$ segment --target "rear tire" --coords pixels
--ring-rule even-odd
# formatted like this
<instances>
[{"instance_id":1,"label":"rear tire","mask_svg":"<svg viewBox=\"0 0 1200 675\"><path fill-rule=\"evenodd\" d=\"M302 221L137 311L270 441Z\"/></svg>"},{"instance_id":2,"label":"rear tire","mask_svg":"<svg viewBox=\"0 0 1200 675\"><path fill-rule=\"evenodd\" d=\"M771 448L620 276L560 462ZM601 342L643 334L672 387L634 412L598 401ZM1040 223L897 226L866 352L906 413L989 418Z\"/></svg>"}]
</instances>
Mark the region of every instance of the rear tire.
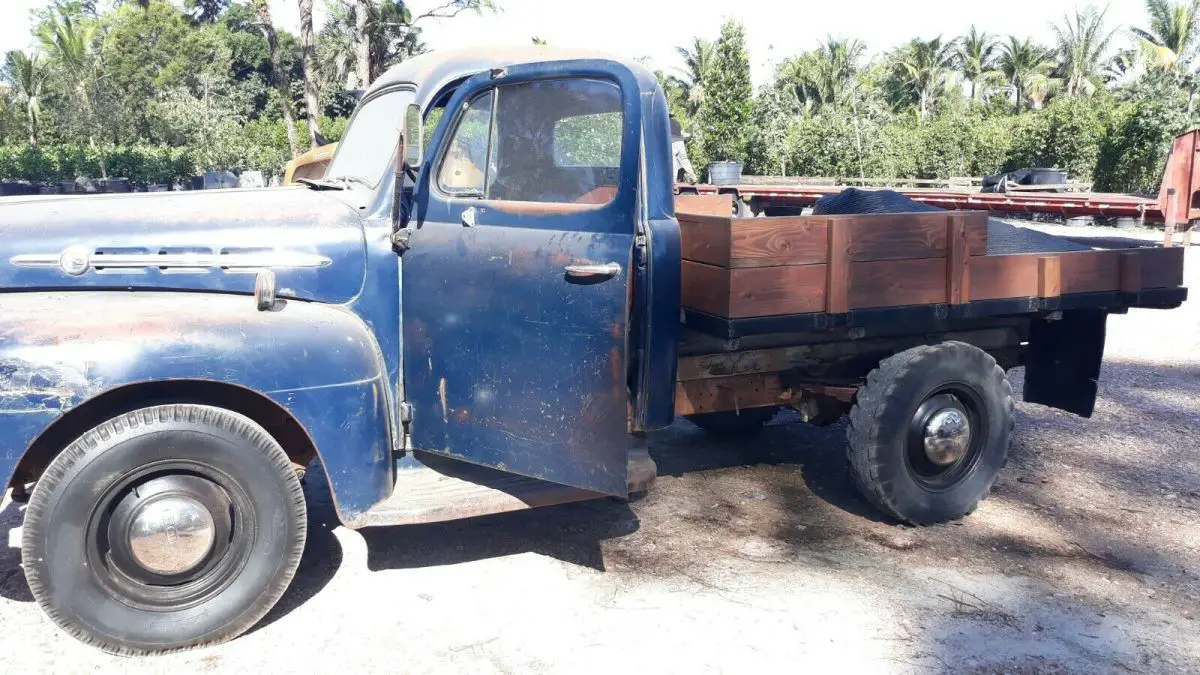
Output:
<instances>
[{"instance_id":1,"label":"rear tire","mask_svg":"<svg viewBox=\"0 0 1200 675\"><path fill-rule=\"evenodd\" d=\"M1011 389L1003 371L991 356L968 343L948 342L936 345L912 348L884 360L867 378L850 413L848 456L851 473L862 494L876 507L899 520L918 526L955 520L971 513L990 490L1007 459L1014 417Z\"/></svg>"},{"instance_id":2,"label":"rear tire","mask_svg":"<svg viewBox=\"0 0 1200 675\"><path fill-rule=\"evenodd\" d=\"M271 436L247 417L222 409L197 405L168 405L142 409L110 419L84 434L53 460L35 487L25 517L22 548L23 566L33 596L54 622L72 636L115 654L161 653L227 641L251 628L277 603L296 571L306 540L306 512L303 493L289 458Z\"/></svg>"},{"instance_id":3,"label":"rear tire","mask_svg":"<svg viewBox=\"0 0 1200 675\"><path fill-rule=\"evenodd\" d=\"M742 435L756 432L777 415L779 409L775 407L762 407L730 411L715 412L692 415L688 419L711 435L723 437Z\"/></svg>"}]
</instances>

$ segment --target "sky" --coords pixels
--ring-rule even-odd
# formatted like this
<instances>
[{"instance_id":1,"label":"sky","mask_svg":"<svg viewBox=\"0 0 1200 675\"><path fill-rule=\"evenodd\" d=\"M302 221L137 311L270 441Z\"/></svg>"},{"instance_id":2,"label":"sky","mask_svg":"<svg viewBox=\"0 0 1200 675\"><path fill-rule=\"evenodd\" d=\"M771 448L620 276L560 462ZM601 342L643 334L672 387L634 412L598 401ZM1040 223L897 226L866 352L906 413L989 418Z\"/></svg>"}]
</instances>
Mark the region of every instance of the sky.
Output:
<instances>
[{"instance_id":1,"label":"sky","mask_svg":"<svg viewBox=\"0 0 1200 675\"><path fill-rule=\"evenodd\" d=\"M503 11L479 17L465 15L451 21L431 22L425 27L424 39L433 49L509 44L527 45L535 35L554 45L595 49L630 58L649 57L653 65L669 72L680 65L674 47L688 44L693 36L715 38L724 19L739 19L746 27L755 84L767 82L775 62L810 48L827 35L856 38L865 42L871 54L885 51L913 37L954 36L962 34L973 23L991 33L1031 38L1049 44L1053 35L1048 25L1087 3L1074 0L1008 0L999 3L976 0L723 0L605 0L596 3L567 0L497 0ZM0 0L0 53L30 45L29 8L45 6L47 0ZM1143 3L1139 0L1111 0L1106 17L1111 28L1145 25ZM280 27L296 32L298 13L296 0L269 0L275 20ZM439 3L433 0L409 0L416 14ZM318 27L324 17L324 0L315 0ZM1127 44L1128 38L1121 32L1114 39L1114 46Z\"/></svg>"}]
</instances>

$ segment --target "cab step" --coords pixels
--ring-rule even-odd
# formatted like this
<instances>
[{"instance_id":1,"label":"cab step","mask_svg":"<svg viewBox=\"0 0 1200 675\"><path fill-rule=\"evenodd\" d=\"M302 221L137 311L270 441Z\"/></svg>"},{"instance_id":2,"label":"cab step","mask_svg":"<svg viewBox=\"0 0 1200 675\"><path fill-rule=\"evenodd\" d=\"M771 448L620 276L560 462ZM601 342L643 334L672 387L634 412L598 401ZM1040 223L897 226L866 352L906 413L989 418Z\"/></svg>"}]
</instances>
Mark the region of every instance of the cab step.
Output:
<instances>
[{"instance_id":1,"label":"cab step","mask_svg":"<svg viewBox=\"0 0 1200 675\"><path fill-rule=\"evenodd\" d=\"M604 498L610 495L519 475L423 452L414 452L412 467L398 470L392 496L346 522L352 528L414 524L438 522L585 500ZM631 492L646 489L656 476L655 463L643 449L630 452L629 471Z\"/></svg>"}]
</instances>

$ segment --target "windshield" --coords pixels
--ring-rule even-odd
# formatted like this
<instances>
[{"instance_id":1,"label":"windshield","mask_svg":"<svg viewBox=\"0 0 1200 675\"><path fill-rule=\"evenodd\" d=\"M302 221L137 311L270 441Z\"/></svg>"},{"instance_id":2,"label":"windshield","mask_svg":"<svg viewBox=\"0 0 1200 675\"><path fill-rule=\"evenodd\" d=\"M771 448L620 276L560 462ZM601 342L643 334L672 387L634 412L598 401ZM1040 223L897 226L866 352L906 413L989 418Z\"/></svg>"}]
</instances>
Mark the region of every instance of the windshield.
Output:
<instances>
[{"instance_id":1,"label":"windshield","mask_svg":"<svg viewBox=\"0 0 1200 675\"><path fill-rule=\"evenodd\" d=\"M373 188L377 186L385 169L395 154L406 107L413 99L414 95L411 90L394 90L373 98L361 105L354 115L341 141L327 173L329 178L350 178L355 179Z\"/></svg>"}]
</instances>

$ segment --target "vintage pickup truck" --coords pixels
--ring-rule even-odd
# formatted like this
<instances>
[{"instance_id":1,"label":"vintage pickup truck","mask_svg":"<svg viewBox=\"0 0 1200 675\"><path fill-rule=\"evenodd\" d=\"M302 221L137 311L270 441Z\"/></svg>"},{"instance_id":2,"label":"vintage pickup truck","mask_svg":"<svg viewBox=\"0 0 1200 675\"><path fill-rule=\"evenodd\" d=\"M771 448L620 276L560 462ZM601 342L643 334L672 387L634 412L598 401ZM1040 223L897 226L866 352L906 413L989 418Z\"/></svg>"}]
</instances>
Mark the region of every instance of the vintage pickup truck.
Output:
<instances>
[{"instance_id":1,"label":"vintage pickup truck","mask_svg":"<svg viewBox=\"0 0 1200 675\"><path fill-rule=\"evenodd\" d=\"M254 625L279 600L297 568L307 535L303 472L312 464L325 472L339 519L351 528L428 522L643 491L656 476L644 437L684 415L712 433L748 432L785 406L818 425L848 414L850 471L871 502L896 520L924 525L963 517L986 495L1007 457L1014 406L1003 368L1025 365L1025 399L1091 415L1108 314L1134 307L1176 307L1183 301L1181 248L1102 250L995 228L983 214L951 212L738 219L714 196L674 198L667 105L653 75L638 65L600 56L540 47L439 53L414 58L386 72L364 95L325 176L291 188L8 200L0 206L0 482L26 507L21 537L24 574L39 605L66 633L121 654L161 652L230 640Z\"/></svg>"}]
</instances>

